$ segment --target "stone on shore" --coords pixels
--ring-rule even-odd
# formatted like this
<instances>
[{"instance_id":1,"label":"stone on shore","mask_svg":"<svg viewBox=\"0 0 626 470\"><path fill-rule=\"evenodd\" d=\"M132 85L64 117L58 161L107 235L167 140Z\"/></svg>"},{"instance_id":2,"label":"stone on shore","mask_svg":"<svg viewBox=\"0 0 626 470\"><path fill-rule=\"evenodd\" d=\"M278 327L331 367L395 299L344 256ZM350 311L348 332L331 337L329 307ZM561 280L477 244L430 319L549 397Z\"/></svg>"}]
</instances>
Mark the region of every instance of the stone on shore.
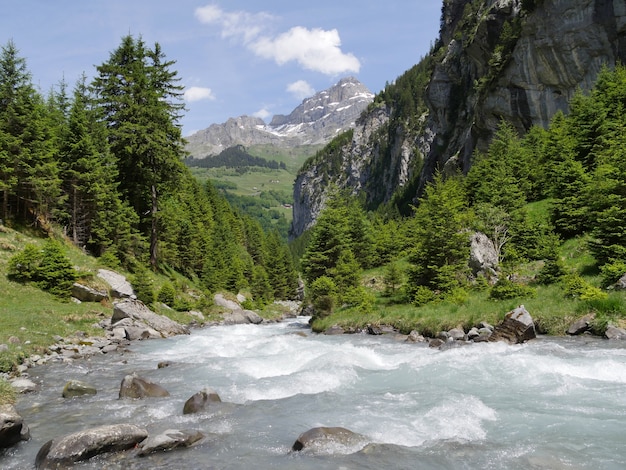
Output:
<instances>
[{"instance_id":1,"label":"stone on shore","mask_svg":"<svg viewBox=\"0 0 626 470\"><path fill-rule=\"evenodd\" d=\"M569 326L566 333L569 335L579 335L584 333L590 330L590 326L592 319L593 321L594 315L586 315Z\"/></svg>"},{"instance_id":2,"label":"stone on shore","mask_svg":"<svg viewBox=\"0 0 626 470\"><path fill-rule=\"evenodd\" d=\"M115 425L106 425L66 435L49 441L41 447L36 457L35 468L43 470L65 468L76 462L83 461L104 453L123 451L134 447L147 438L148 434L146 430L132 424L119 424Z\"/></svg>"},{"instance_id":3,"label":"stone on shore","mask_svg":"<svg viewBox=\"0 0 626 470\"><path fill-rule=\"evenodd\" d=\"M30 436L28 427L24 424L23 419L17 412L13 405L6 404L4 405L0 405L0 449L11 447L21 441L29 440Z\"/></svg>"},{"instance_id":4,"label":"stone on shore","mask_svg":"<svg viewBox=\"0 0 626 470\"><path fill-rule=\"evenodd\" d=\"M613 325L609 325L606 330L605 333L605 337L610 340L626 340L626 330L622 328L617 327Z\"/></svg>"},{"instance_id":5,"label":"stone on shore","mask_svg":"<svg viewBox=\"0 0 626 470\"><path fill-rule=\"evenodd\" d=\"M505 315L505 318L502 323L495 327L494 331L489 338L489 341L494 341L505 340L514 344L522 343L531 339L537 338L533 320L530 314L523 305L521 305Z\"/></svg>"},{"instance_id":6,"label":"stone on shore","mask_svg":"<svg viewBox=\"0 0 626 470\"><path fill-rule=\"evenodd\" d=\"M167 397L170 395L168 391L161 386L145 378L133 374L125 376L121 383L119 394L119 398L131 398L138 399L152 397Z\"/></svg>"},{"instance_id":7,"label":"stone on shore","mask_svg":"<svg viewBox=\"0 0 626 470\"><path fill-rule=\"evenodd\" d=\"M156 331L163 337L185 334L189 334L188 328L162 315L159 315L153 312L140 301L131 299L124 299L114 304L114 311L111 320L112 327L115 328L118 322L126 318L139 322Z\"/></svg>"}]
</instances>

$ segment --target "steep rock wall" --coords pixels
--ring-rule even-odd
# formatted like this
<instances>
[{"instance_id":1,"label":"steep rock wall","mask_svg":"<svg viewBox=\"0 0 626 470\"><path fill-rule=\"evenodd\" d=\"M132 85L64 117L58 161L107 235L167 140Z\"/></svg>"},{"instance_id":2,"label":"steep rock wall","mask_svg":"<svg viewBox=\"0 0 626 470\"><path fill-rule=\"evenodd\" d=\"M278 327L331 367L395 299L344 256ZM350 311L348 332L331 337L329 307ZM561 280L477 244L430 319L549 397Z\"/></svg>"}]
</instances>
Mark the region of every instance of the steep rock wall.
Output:
<instances>
[{"instance_id":1,"label":"steep rock wall","mask_svg":"<svg viewBox=\"0 0 626 470\"><path fill-rule=\"evenodd\" d=\"M374 108L357 122L352 141L343 148L341 171L328 174L323 161L299 174L295 187L293 237L297 236L312 225L323 207L329 187L349 188L355 193L364 192L371 206L389 201L396 192L412 181L416 197L436 169L467 171L471 164L471 156L476 148L485 149L502 119L511 122L521 135L533 125L546 126L555 112L568 110L568 102L578 89L590 90L601 67L626 62L626 0L536 0L532 2L517 0L487 0L480 2L465 0L444 0L438 46L432 53L435 63L429 83L424 93L425 109L417 124L407 125L392 118L396 103L390 102ZM534 4L529 11L524 10L523 4Z\"/></svg>"}]
</instances>

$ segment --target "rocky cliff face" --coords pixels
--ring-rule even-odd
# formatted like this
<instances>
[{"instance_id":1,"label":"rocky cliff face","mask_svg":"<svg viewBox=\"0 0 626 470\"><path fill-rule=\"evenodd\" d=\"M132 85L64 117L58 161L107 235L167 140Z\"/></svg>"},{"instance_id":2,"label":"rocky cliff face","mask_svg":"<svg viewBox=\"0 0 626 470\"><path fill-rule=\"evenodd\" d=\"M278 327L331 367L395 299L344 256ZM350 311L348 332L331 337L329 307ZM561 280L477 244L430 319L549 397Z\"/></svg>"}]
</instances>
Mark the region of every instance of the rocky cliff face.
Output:
<instances>
[{"instance_id":1,"label":"rocky cliff face","mask_svg":"<svg viewBox=\"0 0 626 470\"><path fill-rule=\"evenodd\" d=\"M338 134L354 126L356 120L367 107L375 96L362 84L352 76L341 80L331 88L320 92L305 100L288 115L275 115L269 125L259 118L244 116L229 119L226 123L212 125L208 128L198 132L187 138L188 142L187 150L195 157L200 158L210 155L216 155L227 148L240 144L246 146L262 144L269 144L284 148L295 147L301 145L310 145L325 144Z\"/></svg>"},{"instance_id":2,"label":"rocky cliff face","mask_svg":"<svg viewBox=\"0 0 626 470\"><path fill-rule=\"evenodd\" d=\"M502 119L511 122L522 134L533 125L546 126L557 110L567 111L569 100L578 89L587 90L592 87L600 67L626 61L626 0L445 0L442 12L440 37L428 60L432 63L430 80L423 96L423 107L417 110L421 118L410 124L393 119L398 103L385 101L357 122L352 141L342 149L341 171L328 176L324 182L351 189L354 193L365 192L369 203L374 206L390 200L393 195L407 188L416 196L437 168L469 170L472 152L477 148L485 148ZM305 167L296 180L292 236L297 236L313 224L326 199L326 190L315 178L327 173L321 160L314 166Z\"/></svg>"}]
</instances>

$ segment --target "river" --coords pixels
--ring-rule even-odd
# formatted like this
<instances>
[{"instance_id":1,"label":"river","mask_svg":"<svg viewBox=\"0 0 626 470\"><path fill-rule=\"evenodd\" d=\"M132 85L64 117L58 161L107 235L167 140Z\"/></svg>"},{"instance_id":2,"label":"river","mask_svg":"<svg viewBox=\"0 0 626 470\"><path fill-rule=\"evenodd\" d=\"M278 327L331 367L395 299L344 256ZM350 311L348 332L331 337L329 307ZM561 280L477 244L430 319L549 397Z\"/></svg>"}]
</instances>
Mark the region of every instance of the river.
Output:
<instances>
[{"instance_id":1,"label":"river","mask_svg":"<svg viewBox=\"0 0 626 470\"><path fill-rule=\"evenodd\" d=\"M37 451L48 439L101 424L134 423L155 432L173 428L201 430L207 437L201 444L191 448L139 458L127 452L78 464L76 469L324 469L626 469L626 347L621 343L592 338L540 338L522 345L499 343L473 344L440 351L423 344L408 344L387 336L348 335L330 336L311 334L304 317L267 325L218 326L194 331L191 335L132 343L131 352L30 369L31 379L43 385L40 392L21 397L16 406L31 430L32 439L0 454L1 469L33 469ZM289 451L300 433L317 426L341 426L366 436L372 444L364 451L336 446L313 453ZM121 378L133 371L158 383L170 391L171 397L140 400L117 400ZM182 415L183 404L192 394L208 386L217 391L224 403L198 415ZM63 385L72 378L96 385L98 395L69 399L61 398ZM170 361L170 367L157 369L160 361Z\"/></svg>"}]
</instances>

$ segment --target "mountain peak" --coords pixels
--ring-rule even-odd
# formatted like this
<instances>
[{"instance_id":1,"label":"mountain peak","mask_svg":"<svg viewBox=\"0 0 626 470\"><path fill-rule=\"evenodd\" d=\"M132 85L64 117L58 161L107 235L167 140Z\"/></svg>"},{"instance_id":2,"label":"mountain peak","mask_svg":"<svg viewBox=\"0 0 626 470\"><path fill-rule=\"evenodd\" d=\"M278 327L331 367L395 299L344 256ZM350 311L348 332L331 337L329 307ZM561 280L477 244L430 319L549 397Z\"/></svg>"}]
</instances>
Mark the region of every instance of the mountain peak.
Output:
<instances>
[{"instance_id":1,"label":"mountain peak","mask_svg":"<svg viewBox=\"0 0 626 470\"><path fill-rule=\"evenodd\" d=\"M374 95L360 81L353 77L345 77L334 85L306 99L288 115L275 115L268 126L259 118L244 116L228 119L226 123L213 125L188 137L187 150L196 158L219 154L224 149L239 144L247 146L258 144L272 144L281 147L292 147L308 144L326 144L337 135L354 126L356 120L373 99Z\"/></svg>"}]
</instances>

